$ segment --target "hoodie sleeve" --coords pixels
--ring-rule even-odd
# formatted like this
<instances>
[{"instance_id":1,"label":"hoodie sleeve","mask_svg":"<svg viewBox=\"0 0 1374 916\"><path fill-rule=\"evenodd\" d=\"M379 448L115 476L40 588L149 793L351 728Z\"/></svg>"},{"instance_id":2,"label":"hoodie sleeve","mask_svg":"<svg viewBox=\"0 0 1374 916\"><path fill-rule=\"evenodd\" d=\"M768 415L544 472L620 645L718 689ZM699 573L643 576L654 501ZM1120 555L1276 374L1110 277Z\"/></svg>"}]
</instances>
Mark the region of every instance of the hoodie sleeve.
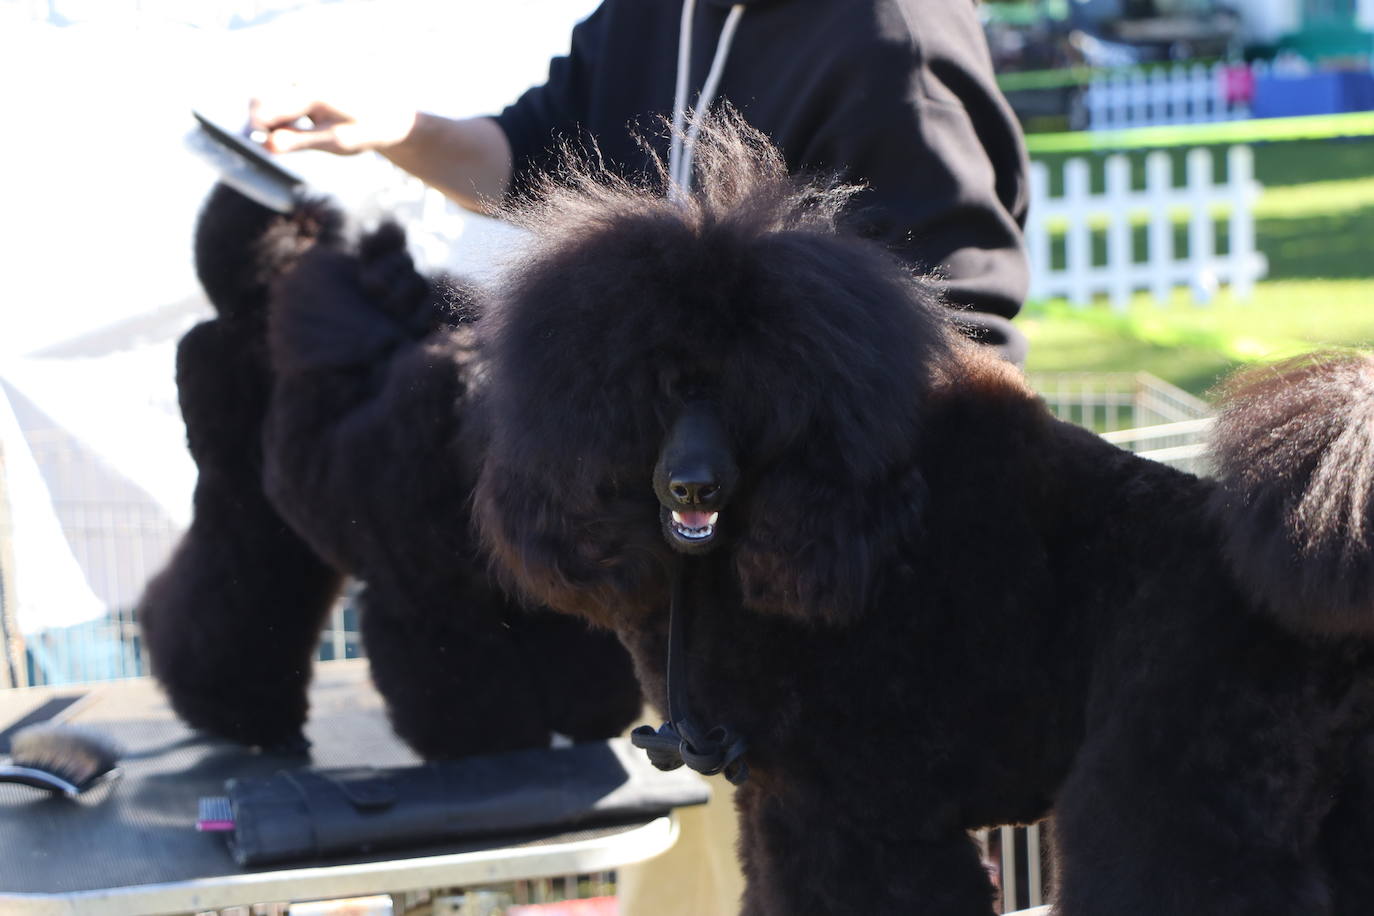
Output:
<instances>
[{"instance_id":1,"label":"hoodie sleeve","mask_svg":"<svg viewBox=\"0 0 1374 916\"><path fill-rule=\"evenodd\" d=\"M859 231L882 242L914 268L934 274L952 306L1011 317L1019 310L1028 289L1028 271L1022 234L1028 202L1026 153L1019 126L996 86L981 29L968 1L922 2L918 21L914 3L900 0L888 6L888 22L878 24L885 34L876 50L856 63L851 55L833 57L830 72L821 77L833 89L796 166L805 170L835 172L866 187L855 203L854 220Z\"/></svg>"},{"instance_id":2,"label":"hoodie sleeve","mask_svg":"<svg viewBox=\"0 0 1374 916\"><path fill-rule=\"evenodd\" d=\"M532 87L495 117L511 145L515 193L519 191L522 177L530 175L548 160L559 141L580 136L588 113L595 68L602 50L606 15L603 7L600 7L573 29L569 54L551 59L548 78L543 85Z\"/></svg>"}]
</instances>

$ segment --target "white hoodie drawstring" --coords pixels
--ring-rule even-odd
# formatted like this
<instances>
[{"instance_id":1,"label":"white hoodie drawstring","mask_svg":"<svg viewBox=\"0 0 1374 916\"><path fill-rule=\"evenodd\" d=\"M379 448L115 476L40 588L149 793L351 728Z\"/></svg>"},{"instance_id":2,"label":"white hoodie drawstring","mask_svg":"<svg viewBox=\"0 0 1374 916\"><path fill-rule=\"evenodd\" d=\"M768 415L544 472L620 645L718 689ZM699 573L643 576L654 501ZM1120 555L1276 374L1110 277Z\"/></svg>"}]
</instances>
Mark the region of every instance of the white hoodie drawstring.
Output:
<instances>
[{"instance_id":1,"label":"white hoodie drawstring","mask_svg":"<svg viewBox=\"0 0 1374 916\"><path fill-rule=\"evenodd\" d=\"M708 110L715 97L738 23L744 11L743 3L732 6L723 26L711 67L692 115L693 123L684 137L688 115L687 102L691 50L692 26L696 0L684 0L680 28L672 136L669 157L669 199L681 200L690 192L694 151L700 130L701 118Z\"/></svg>"}]
</instances>

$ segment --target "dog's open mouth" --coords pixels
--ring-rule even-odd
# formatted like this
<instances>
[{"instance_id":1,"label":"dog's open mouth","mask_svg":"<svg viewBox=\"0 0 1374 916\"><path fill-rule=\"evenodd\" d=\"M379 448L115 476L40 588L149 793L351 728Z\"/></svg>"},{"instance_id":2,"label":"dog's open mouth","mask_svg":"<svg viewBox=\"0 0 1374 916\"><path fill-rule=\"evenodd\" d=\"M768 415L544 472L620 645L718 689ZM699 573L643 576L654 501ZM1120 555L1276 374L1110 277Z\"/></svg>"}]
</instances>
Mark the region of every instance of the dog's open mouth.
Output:
<instances>
[{"instance_id":1,"label":"dog's open mouth","mask_svg":"<svg viewBox=\"0 0 1374 916\"><path fill-rule=\"evenodd\" d=\"M666 542L677 552L689 555L700 555L714 550L724 537L720 507L693 507L681 506L677 508L659 503L661 533Z\"/></svg>"},{"instance_id":2,"label":"dog's open mouth","mask_svg":"<svg viewBox=\"0 0 1374 916\"><path fill-rule=\"evenodd\" d=\"M682 539L696 543L707 541L714 536L719 516L719 512L682 511L672 510L670 526L673 533Z\"/></svg>"}]
</instances>

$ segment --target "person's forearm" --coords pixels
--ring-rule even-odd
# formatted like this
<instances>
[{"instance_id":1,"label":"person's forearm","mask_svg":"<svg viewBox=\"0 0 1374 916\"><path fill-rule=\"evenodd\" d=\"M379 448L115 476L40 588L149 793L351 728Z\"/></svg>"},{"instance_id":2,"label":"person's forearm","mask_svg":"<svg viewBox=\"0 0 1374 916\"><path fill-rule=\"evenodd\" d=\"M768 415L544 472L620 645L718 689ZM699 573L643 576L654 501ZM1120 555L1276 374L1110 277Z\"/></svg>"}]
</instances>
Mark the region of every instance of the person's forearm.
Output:
<instances>
[{"instance_id":1,"label":"person's forearm","mask_svg":"<svg viewBox=\"0 0 1374 916\"><path fill-rule=\"evenodd\" d=\"M391 162L442 192L448 197L466 208L479 212L488 212L501 201L510 183L512 172L512 156L510 146L502 129L494 120L484 117L455 120L420 112L408 136L399 143L379 150Z\"/></svg>"}]
</instances>

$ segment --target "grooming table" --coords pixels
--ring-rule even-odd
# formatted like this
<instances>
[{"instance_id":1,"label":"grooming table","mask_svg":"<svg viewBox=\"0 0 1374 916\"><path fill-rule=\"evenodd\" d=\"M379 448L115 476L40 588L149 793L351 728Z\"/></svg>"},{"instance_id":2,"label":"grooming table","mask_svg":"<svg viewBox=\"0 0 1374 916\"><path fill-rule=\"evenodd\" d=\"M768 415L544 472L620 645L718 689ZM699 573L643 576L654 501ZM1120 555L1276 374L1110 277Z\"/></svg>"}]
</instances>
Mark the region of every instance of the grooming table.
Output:
<instances>
[{"instance_id":1,"label":"grooming table","mask_svg":"<svg viewBox=\"0 0 1374 916\"><path fill-rule=\"evenodd\" d=\"M0 690L0 733L26 717L46 718L52 710L74 699L56 719L101 731L123 746L122 778L89 791L77 801L47 797L22 786L0 785L0 912L10 916L118 916L184 913L257 903L336 898L446 886L478 886L515 880L604 871L659 855L673 844L678 826L671 813L622 826L512 837L498 843L467 842L247 870L234 864L222 835L195 831L198 798L223 795L226 778L265 777L302 761L254 753L231 743L198 737L178 721L153 681L142 679L65 687ZM420 761L390 732L380 698L368 680L365 660L320 663L311 690L311 712L306 731L313 744L310 763L318 768L410 766Z\"/></svg>"}]
</instances>

